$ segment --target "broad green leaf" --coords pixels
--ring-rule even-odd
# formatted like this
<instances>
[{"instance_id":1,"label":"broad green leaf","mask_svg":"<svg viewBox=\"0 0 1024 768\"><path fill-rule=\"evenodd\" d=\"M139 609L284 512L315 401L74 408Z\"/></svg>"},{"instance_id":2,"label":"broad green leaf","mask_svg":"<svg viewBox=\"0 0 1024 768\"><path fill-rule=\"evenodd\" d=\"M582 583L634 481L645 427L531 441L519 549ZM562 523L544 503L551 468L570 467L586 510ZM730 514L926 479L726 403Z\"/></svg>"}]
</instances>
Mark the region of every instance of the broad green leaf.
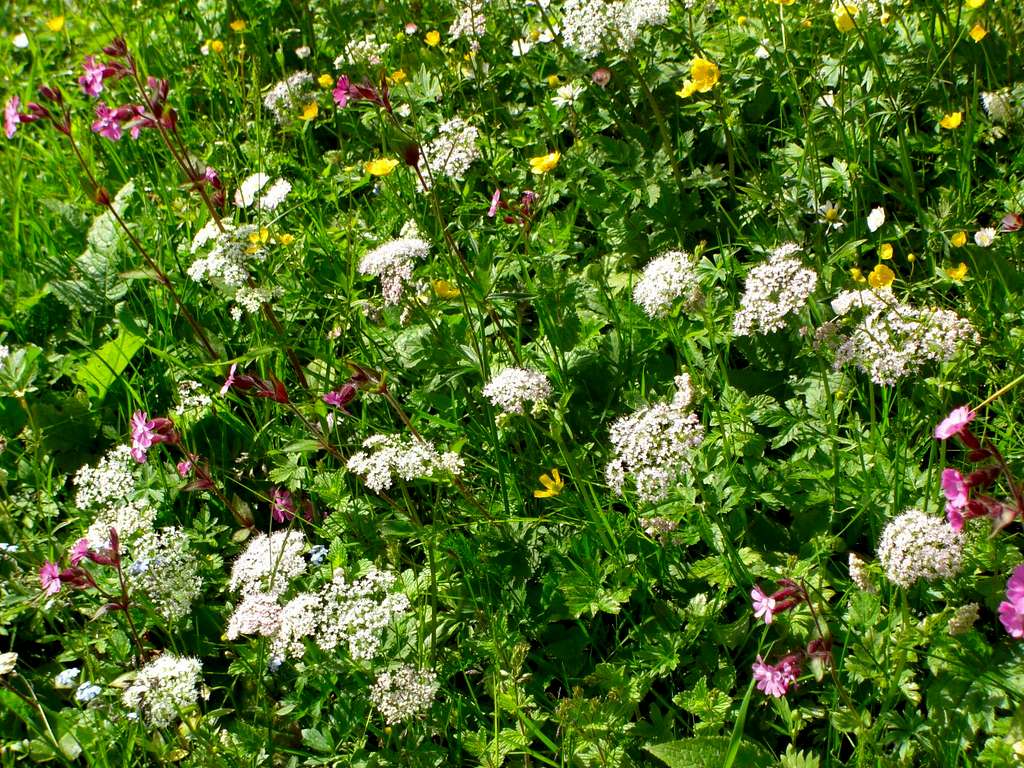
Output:
<instances>
[{"instance_id":1,"label":"broad green leaf","mask_svg":"<svg viewBox=\"0 0 1024 768\"><path fill-rule=\"evenodd\" d=\"M85 388L91 399L102 400L113 383L118 379L133 357L144 344L146 340L122 328L117 338L108 342L101 347L79 367L75 374L76 382Z\"/></svg>"},{"instance_id":2,"label":"broad green leaf","mask_svg":"<svg viewBox=\"0 0 1024 768\"><path fill-rule=\"evenodd\" d=\"M703 736L646 746L647 751L664 762L670 768L705 768L724 765L729 751L730 738L722 736ZM739 768L759 768L772 764L772 758L763 748L750 742L741 742L734 764Z\"/></svg>"}]
</instances>

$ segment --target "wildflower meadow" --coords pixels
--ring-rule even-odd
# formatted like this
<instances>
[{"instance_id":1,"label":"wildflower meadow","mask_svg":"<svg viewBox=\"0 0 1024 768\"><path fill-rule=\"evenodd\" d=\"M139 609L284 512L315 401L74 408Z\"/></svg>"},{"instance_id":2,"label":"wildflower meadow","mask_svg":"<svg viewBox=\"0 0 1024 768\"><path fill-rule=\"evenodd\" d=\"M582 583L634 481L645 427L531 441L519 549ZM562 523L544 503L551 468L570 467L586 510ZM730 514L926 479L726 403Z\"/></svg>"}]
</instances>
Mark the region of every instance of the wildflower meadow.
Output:
<instances>
[{"instance_id":1,"label":"wildflower meadow","mask_svg":"<svg viewBox=\"0 0 1024 768\"><path fill-rule=\"evenodd\" d=\"M0 9L0 210L6 231L0 246L0 766L634 767L1017 766L1024 761L1024 4L1010 0L68 0L13 0Z\"/></svg>"}]
</instances>

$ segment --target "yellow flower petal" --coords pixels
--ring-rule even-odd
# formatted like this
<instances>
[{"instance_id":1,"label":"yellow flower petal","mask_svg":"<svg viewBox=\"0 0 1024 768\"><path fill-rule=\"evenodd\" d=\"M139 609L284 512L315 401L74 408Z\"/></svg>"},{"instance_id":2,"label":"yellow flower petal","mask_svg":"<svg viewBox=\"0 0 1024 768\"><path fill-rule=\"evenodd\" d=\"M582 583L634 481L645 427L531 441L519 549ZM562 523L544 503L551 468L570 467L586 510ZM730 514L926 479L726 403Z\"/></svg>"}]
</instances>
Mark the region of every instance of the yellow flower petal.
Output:
<instances>
[{"instance_id":1,"label":"yellow flower petal","mask_svg":"<svg viewBox=\"0 0 1024 768\"><path fill-rule=\"evenodd\" d=\"M887 266L883 264L877 264L867 278L869 285L873 288L878 289L890 286L895 281L895 273Z\"/></svg>"},{"instance_id":2,"label":"yellow flower petal","mask_svg":"<svg viewBox=\"0 0 1024 768\"><path fill-rule=\"evenodd\" d=\"M318 85L322 88L331 88L334 84L334 79L332 75L324 73L320 75L317 79Z\"/></svg>"},{"instance_id":3,"label":"yellow flower petal","mask_svg":"<svg viewBox=\"0 0 1024 768\"><path fill-rule=\"evenodd\" d=\"M547 85L552 88L556 87L561 83L559 76L556 74L551 74L546 79Z\"/></svg>"},{"instance_id":4,"label":"yellow flower petal","mask_svg":"<svg viewBox=\"0 0 1024 768\"><path fill-rule=\"evenodd\" d=\"M439 31L433 30L428 32L425 36L425 42L428 46L432 47L436 47L440 42L441 37Z\"/></svg>"},{"instance_id":5,"label":"yellow flower petal","mask_svg":"<svg viewBox=\"0 0 1024 768\"><path fill-rule=\"evenodd\" d=\"M294 236L288 233L283 233L277 237L278 243L285 246L292 244L295 240Z\"/></svg>"},{"instance_id":6,"label":"yellow flower petal","mask_svg":"<svg viewBox=\"0 0 1024 768\"><path fill-rule=\"evenodd\" d=\"M531 158L529 160L532 172L539 175L545 174L554 169L559 163L561 154L557 150L548 154Z\"/></svg>"},{"instance_id":7,"label":"yellow flower petal","mask_svg":"<svg viewBox=\"0 0 1024 768\"><path fill-rule=\"evenodd\" d=\"M956 281L962 280L968 274L968 267L964 262L960 262L956 267L946 268L946 275Z\"/></svg>"},{"instance_id":8,"label":"yellow flower petal","mask_svg":"<svg viewBox=\"0 0 1024 768\"><path fill-rule=\"evenodd\" d=\"M398 165L398 160L391 158L377 158L377 159L369 161L363 166L365 172L377 177L385 176L391 173Z\"/></svg>"},{"instance_id":9,"label":"yellow flower petal","mask_svg":"<svg viewBox=\"0 0 1024 768\"><path fill-rule=\"evenodd\" d=\"M885 243L880 246L878 250L878 254L880 259L885 260L890 260L893 256L893 248L891 244Z\"/></svg>"},{"instance_id":10,"label":"yellow flower petal","mask_svg":"<svg viewBox=\"0 0 1024 768\"><path fill-rule=\"evenodd\" d=\"M696 84L691 80L686 80L680 90L675 94L681 98L689 98L696 90Z\"/></svg>"},{"instance_id":11,"label":"yellow flower petal","mask_svg":"<svg viewBox=\"0 0 1024 768\"><path fill-rule=\"evenodd\" d=\"M229 25L232 30L236 32L241 32L246 29L247 23L244 19L237 19L232 21L231 21Z\"/></svg>"},{"instance_id":12,"label":"yellow flower petal","mask_svg":"<svg viewBox=\"0 0 1024 768\"><path fill-rule=\"evenodd\" d=\"M980 24L975 24L970 31L969 35L974 42L978 43L988 34L986 29Z\"/></svg>"},{"instance_id":13,"label":"yellow flower petal","mask_svg":"<svg viewBox=\"0 0 1024 768\"><path fill-rule=\"evenodd\" d=\"M402 83L407 79L407 75L403 69L397 69L390 74L387 79L390 84L395 85Z\"/></svg>"},{"instance_id":14,"label":"yellow flower petal","mask_svg":"<svg viewBox=\"0 0 1024 768\"><path fill-rule=\"evenodd\" d=\"M860 268L854 267L849 270L852 279L856 282L860 283L866 280Z\"/></svg>"},{"instance_id":15,"label":"yellow flower petal","mask_svg":"<svg viewBox=\"0 0 1024 768\"><path fill-rule=\"evenodd\" d=\"M966 0L966 6L970 9L977 9L983 6L986 0Z\"/></svg>"},{"instance_id":16,"label":"yellow flower petal","mask_svg":"<svg viewBox=\"0 0 1024 768\"><path fill-rule=\"evenodd\" d=\"M219 40L212 40L207 42L207 47L213 52L218 54L223 52L224 48L224 43Z\"/></svg>"},{"instance_id":17,"label":"yellow flower petal","mask_svg":"<svg viewBox=\"0 0 1024 768\"><path fill-rule=\"evenodd\" d=\"M433 280L432 285L437 296L442 300L446 300L458 297L461 293L459 289L448 281L443 279Z\"/></svg>"},{"instance_id":18,"label":"yellow flower petal","mask_svg":"<svg viewBox=\"0 0 1024 768\"><path fill-rule=\"evenodd\" d=\"M698 57L693 60L691 64L690 75L697 92L705 93L711 90L719 81L720 73L718 66L713 61Z\"/></svg>"},{"instance_id":19,"label":"yellow flower petal","mask_svg":"<svg viewBox=\"0 0 1024 768\"><path fill-rule=\"evenodd\" d=\"M963 247L967 241L967 233L964 231L959 231L950 236L950 244L956 248Z\"/></svg>"},{"instance_id":20,"label":"yellow flower petal","mask_svg":"<svg viewBox=\"0 0 1024 768\"><path fill-rule=\"evenodd\" d=\"M47 28L53 32L59 32L65 27L65 18L62 14L48 19L45 23Z\"/></svg>"},{"instance_id":21,"label":"yellow flower petal","mask_svg":"<svg viewBox=\"0 0 1024 768\"><path fill-rule=\"evenodd\" d=\"M945 115L939 122L940 126L945 129L954 129L960 126L962 122L962 111L957 111Z\"/></svg>"},{"instance_id":22,"label":"yellow flower petal","mask_svg":"<svg viewBox=\"0 0 1024 768\"><path fill-rule=\"evenodd\" d=\"M841 33L848 33L856 29L856 25L855 18L859 12L859 7L853 3L840 2L833 6L833 20L836 27Z\"/></svg>"},{"instance_id":23,"label":"yellow flower petal","mask_svg":"<svg viewBox=\"0 0 1024 768\"><path fill-rule=\"evenodd\" d=\"M545 473L540 476L539 481L544 488L543 490L538 489L534 491L534 498L547 498L559 495L564 487L564 483L557 468L553 468L550 475Z\"/></svg>"},{"instance_id":24,"label":"yellow flower petal","mask_svg":"<svg viewBox=\"0 0 1024 768\"><path fill-rule=\"evenodd\" d=\"M307 122L315 119L318 114L318 105L316 102L312 102L304 106L300 119Z\"/></svg>"}]
</instances>

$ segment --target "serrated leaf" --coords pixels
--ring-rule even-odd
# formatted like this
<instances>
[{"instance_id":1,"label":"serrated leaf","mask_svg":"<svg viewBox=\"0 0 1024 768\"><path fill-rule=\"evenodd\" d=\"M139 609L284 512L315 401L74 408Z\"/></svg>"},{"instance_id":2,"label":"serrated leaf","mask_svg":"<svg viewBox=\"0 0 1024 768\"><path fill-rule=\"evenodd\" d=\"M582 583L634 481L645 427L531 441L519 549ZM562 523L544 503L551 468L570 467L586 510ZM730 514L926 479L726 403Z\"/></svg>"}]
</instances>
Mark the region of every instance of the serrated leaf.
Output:
<instances>
[{"instance_id":1,"label":"serrated leaf","mask_svg":"<svg viewBox=\"0 0 1024 768\"><path fill-rule=\"evenodd\" d=\"M646 750L672 768L707 768L711 766L721 766L726 762L730 747L729 737L705 736L646 746ZM759 768L770 765L773 761L770 755L758 745L748 742L741 742L733 765L745 768Z\"/></svg>"},{"instance_id":2,"label":"serrated leaf","mask_svg":"<svg viewBox=\"0 0 1024 768\"><path fill-rule=\"evenodd\" d=\"M780 768L820 768L820 760L814 753L806 754L802 751L797 751L793 744L789 744L785 753L780 760Z\"/></svg>"}]
</instances>

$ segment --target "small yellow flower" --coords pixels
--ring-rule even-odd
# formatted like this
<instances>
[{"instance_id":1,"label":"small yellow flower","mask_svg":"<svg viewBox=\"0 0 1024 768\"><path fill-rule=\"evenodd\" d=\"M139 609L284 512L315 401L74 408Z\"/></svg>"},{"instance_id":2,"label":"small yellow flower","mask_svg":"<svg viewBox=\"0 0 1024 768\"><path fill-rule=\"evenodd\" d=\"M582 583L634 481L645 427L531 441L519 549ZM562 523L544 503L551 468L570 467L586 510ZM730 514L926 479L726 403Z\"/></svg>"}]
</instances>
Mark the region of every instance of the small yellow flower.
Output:
<instances>
[{"instance_id":1,"label":"small yellow flower","mask_svg":"<svg viewBox=\"0 0 1024 768\"><path fill-rule=\"evenodd\" d=\"M562 491L564 487L564 483L557 468L552 468L550 476L546 473L540 476L539 481L544 488L542 489L534 490L534 498L547 498L559 495Z\"/></svg>"},{"instance_id":2,"label":"small yellow flower","mask_svg":"<svg viewBox=\"0 0 1024 768\"><path fill-rule=\"evenodd\" d=\"M432 47L436 47L440 42L441 37L439 31L433 30L426 33L425 38L425 42L428 46Z\"/></svg>"},{"instance_id":3,"label":"small yellow flower","mask_svg":"<svg viewBox=\"0 0 1024 768\"><path fill-rule=\"evenodd\" d=\"M739 15L736 20L737 24L741 26L745 24L747 22L748 18L748 17L744 15Z\"/></svg>"},{"instance_id":4,"label":"small yellow flower","mask_svg":"<svg viewBox=\"0 0 1024 768\"><path fill-rule=\"evenodd\" d=\"M374 176L382 177L391 173L398 165L399 160L392 158L379 158L366 162L364 166L364 171Z\"/></svg>"},{"instance_id":5,"label":"small yellow flower","mask_svg":"<svg viewBox=\"0 0 1024 768\"><path fill-rule=\"evenodd\" d=\"M988 34L986 29L979 23L974 25L968 34L974 42L979 43Z\"/></svg>"},{"instance_id":6,"label":"small yellow flower","mask_svg":"<svg viewBox=\"0 0 1024 768\"><path fill-rule=\"evenodd\" d=\"M254 232L247 237L250 244L246 249L246 253L251 254L257 254L269 241L270 232L266 227L262 227L256 232Z\"/></svg>"},{"instance_id":7,"label":"small yellow flower","mask_svg":"<svg viewBox=\"0 0 1024 768\"><path fill-rule=\"evenodd\" d=\"M956 281L962 280L968 274L968 267L964 262L960 262L957 266L948 268L945 271L948 277Z\"/></svg>"},{"instance_id":8,"label":"small yellow flower","mask_svg":"<svg viewBox=\"0 0 1024 768\"><path fill-rule=\"evenodd\" d=\"M907 261L912 264L916 262L917 256L913 253L909 253L907 256Z\"/></svg>"},{"instance_id":9,"label":"small yellow flower","mask_svg":"<svg viewBox=\"0 0 1024 768\"><path fill-rule=\"evenodd\" d=\"M939 124L942 128L951 130L960 126L962 122L962 111L957 111L945 115L939 122Z\"/></svg>"},{"instance_id":10,"label":"small yellow flower","mask_svg":"<svg viewBox=\"0 0 1024 768\"><path fill-rule=\"evenodd\" d=\"M326 73L321 75L317 78L317 82L320 87L325 89L330 88L334 85L334 79L332 75Z\"/></svg>"},{"instance_id":11,"label":"small yellow flower","mask_svg":"<svg viewBox=\"0 0 1024 768\"><path fill-rule=\"evenodd\" d=\"M317 117L319 110L317 102L311 102L304 107L300 116L300 119L307 122L312 121Z\"/></svg>"},{"instance_id":12,"label":"small yellow flower","mask_svg":"<svg viewBox=\"0 0 1024 768\"><path fill-rule=\"evenodd\" d=\"M881 260L887 260L892 259L893 255L893 249L892 244L886 243L880 246L878 250L878 255Z\"/></svg>"},{"instance_id":13,"label":"small yellow flower","mask_svg":"<svg viewBox=\"0 0 1024 768\"><path fill-rule=\"evenodd\" d=\"M859 7L855 4L844 2L840 2L833 6L833 18L836 28L843 33L848 33L856 29L856 24L854 19L859 12Z\"/></svg>"},{"instance_id":14,"label":"small yellow flower","mask_svg":"<svg viewBox=\"0 0 1024 768\"><path fill-rule=\"evenodd\" d=\"M407 79L407 75L403 69L397 69L390 74L387 79L390 84L395 85L402 83Z\"/></svg>"},{"instance_id":15,"label":"small yellow flower","mask_svg":"<svg viewBox=\"0 0 1024 768\"><path fill-rule=\"evenodd\" d=\"M792 5L795 1L796 0L773 0L774 3L784 6Z\"/></svg>"},{"instance_id":16,"label":"small yellow flower","mask_svg":"<svg viewBox=\"0 0 1024 768\"><path fill-rule=\"evenodd\" d=\"M559 76L556 74L550 74L546 79L547 85L552 88L556 88L561 82Z\"/></svg>"},{"instance_id":17,"label":"small yellow flower","mask_svg":"<svg viewBox=\"0 0 1024 768\"><path fill-rule=\"evenodd\" d=\"M718 66L712 61L699 57L692 60L690 71L690 79L685 81L681 90L675 93L681 98L687 98L694 93L706 93L713 89L720 79L720 72Z\"/></svg>"},{"instance_id":18,"label":"small yellow flower","mask_svg":"<svg viewBox=\"0 0 1024 768\"><path fill-rule=\"evenodd\" d=\"M247 23L244 19L237 19L230 22L229 27L235 32L241 32L246 29Z\"/></svg>"},{"instance_id":19,"label":"small yellow flower","mask_svg":"<svg viewBox=\"0 0 1024 768\"><path fill-rule=\"evenodd\" d=\"M295 237L288 233L283 233L277 237L277 242L281 245L286 246L290 245L295 241Z\"/></svg>"},{"instance_id":20,"label":"small yellow flower","mask_svg":"<svg viewBox=\"0 0 1024 768\"><path fill-rule=\"evenodd\" d=\"M45 23L47 28L53 32L59 32L65 27L65 18L62 14L48 19Z\"/></svg>"},{"instance_id":21,"label":"small yellow flower","mask_svg":"<svg viewBox=\"0 0 1024 768\"><path fill-rule=\"evenodd\" d=\"M207 47L215 53L219 54L223 52L224 48L224 43L219 40L211 40L207 42Z\"/></svg>"},{"instance_id":22,"label":"small yellow flower","mask_svg":"<svg viewBox=\"0 0 1024 768\"><path fill-rule=\"evenodd\" d=\"M880 22L883 26L887 25L891 21L892 17L891 13L887 11L883 11L879 18Z\"/></svg>"},{"instance_id":23,"label":"small yellow flower","mask_svg":"<svg viewBox=\"0 0 1024 768\"><path fill-rule=\"evenodd\" d=\"M529 159L529 163L534 174L542 175L554 169L559 163L561 154L557 150L546 155L537 156Z\"/></svg>"},{"instance_id":24,"label":"small yellow flower","mask_svg":"<svg viewBox=\"0 0 1024 768\"><path fill-rule=\"evenodd\" d=\"M862 283L866 281L861 269L858 267L854 267L849 270L851 277L854 281L858 283Z\"/></svg>"},{"instance_id":25,"label":"small yellow flower","mask_svg":"<svg viewBox=\"0 0 1024 768\"><path fill-rule=\"evenodd\" d=\"M436 295L442 300L446 300L458 297L461 293L459 289L448 281L443 279L439 279L432 282L432 286Z\"/></svg>"},{"instance_id":26,"label":"small yellow flower","mask_svg":"<svg viewBox=\"0 0 1024 768\"><path fill-rule=\"evenodd\" d=\"M983 6L986 0L967 0L966 4L969 9L977 9Z\"/></svg>"},{"instance_id":27,"label":"small yellow flower","mask_svg":"<svg viewBox=\"0 0 1024 768\"><path fill-rule=\"evenodd\" d=\"M801 22L801 26L806 29L812 28L813 23L810 17L805 17Z\"/></svg>"},{"instance_id":28,"label":"small yellow flower","mask_svg":"<svg viewBox=\"0 0 1024 768\"><path fill-rule=\"evenodd\" d=\"M959 231L950 236L950 244L954 247L963 247L967 241L967 233L964 231Z\"/></svg>"},{"instance_id":29,"label":"small yellow flower","mask_svg":"<svg viewBox=\"0 0 1024 768\"><path fill-rule=\"evenodd\" d=\"M886 265L879 263L874 268L867 278L869 284L872 288L879 289L890 286L895 281L895 273Z\"/></svg>"}]
</instances>

